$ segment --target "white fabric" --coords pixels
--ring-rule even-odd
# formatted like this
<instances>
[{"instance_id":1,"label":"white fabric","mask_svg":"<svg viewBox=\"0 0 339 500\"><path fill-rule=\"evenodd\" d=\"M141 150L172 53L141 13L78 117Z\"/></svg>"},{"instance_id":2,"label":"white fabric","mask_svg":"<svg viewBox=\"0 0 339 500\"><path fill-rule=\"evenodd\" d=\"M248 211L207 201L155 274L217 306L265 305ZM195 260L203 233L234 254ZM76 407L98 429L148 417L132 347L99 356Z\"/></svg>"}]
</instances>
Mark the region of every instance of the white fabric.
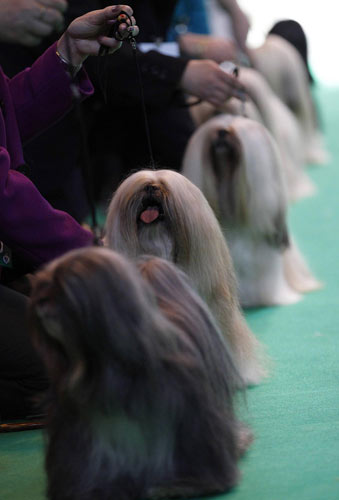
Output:
<instances>
[{"instance_id":1,"label":"white fabric","mask_svg":"<svg viewBox=\"0 0 339 500\"><path fill-rule=\"evenodd\" d=\"M222 8L217 0L205 0L205 5L208 18L208 22L210 30L212 35L234 40L234 37L231 18L227 12Z\"/></svg>"},{"instance_id":2,"label":"white fabric","mask_svg":"<svg viewBox=\"0 0 339 500\"><path fill-rule=\"evenodd\" d=\"M164 42L159 44L153 43L142 43L138 44L138 48L143 52L145 53L152 50L155 50L165 55L167 55L175 57L179 57L180 53L178 44L175 42Z\"/></svg>"}]
</instances>

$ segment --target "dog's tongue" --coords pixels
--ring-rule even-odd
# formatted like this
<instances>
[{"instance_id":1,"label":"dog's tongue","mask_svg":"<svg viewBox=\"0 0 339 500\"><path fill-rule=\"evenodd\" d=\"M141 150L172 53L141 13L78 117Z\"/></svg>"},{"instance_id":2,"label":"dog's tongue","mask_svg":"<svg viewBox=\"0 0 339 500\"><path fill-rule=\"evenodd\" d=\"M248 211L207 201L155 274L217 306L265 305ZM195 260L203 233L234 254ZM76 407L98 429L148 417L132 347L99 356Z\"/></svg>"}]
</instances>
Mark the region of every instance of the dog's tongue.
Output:
<instances>
[{"instance_id":1,"label":"dog's tongue","mask_svg":"<svg viewBox=\"0 0 339 500\"><path fill-rule=\"evenodd\" d=\"M159 211L158 207L149 207L141 213L140 218L143 222L147 224L151 223L159 217Z\"/></svg>"}]
</instances>

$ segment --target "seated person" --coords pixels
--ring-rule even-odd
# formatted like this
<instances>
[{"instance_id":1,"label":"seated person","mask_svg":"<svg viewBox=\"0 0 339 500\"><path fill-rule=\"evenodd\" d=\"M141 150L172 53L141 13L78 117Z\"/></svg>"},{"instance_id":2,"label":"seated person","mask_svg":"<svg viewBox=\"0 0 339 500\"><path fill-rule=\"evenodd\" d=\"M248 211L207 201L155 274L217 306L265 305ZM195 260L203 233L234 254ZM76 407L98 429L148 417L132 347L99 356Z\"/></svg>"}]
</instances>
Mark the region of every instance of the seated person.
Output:
<instances>
[{"instance_id":1,"label":"seated person","mask_svg":"<svg viewBox=\"0 0 339 500\"><path fill-rule=\"evenodd\" d=\"M70 72L77 73L78 90L84 98L94 91L85 71L81 67L88 55L97 55L101 45L107 46L112 54L122 43L105 35L122 9L132 16L132 8L123 4L88 13L72 22L61 38L54 44L30 67L9 80L0 70L0 97L1 101L0 122L0 272L21 261L28 272L72 249L89 245L94 241L92 233L84 229L69 215L52 208L32 183L19 169L24 163L22 143L64 115L72 105L72 93L70 87ZM0 288L0 418L20 417L30 414L33 410L30 398L36 391L46 388L46 377L44 371L30 350L24 320L27 299L1 283ZM136 35L138 30L137 26L129 26L129 22L120 25L121 36ZM1 280L6 279L6 273L2 272Z\"/></svg>"},{"instance_id":2,"label":"seated person","mask_svg":"<svg viewBox=\"0 0 339 500\"><path fill-rule=\"evenodd\" d=\"M249 23L247 17L240 8L236 0L179 0L172 19L171 27L168 33L168 40L177 40L182 52L190 57L204 58L213 60L220 63L227 60L241 61L246 53L246 41L249 28Z\"/></svg>"},{"instance_id":3,"label":"seated person","mask_svg":"<svg viewBox=\"0 0 339 500\"><path fill-rule=\"evenodd\" d=\"M187 94L206 100L215 105L219 105L231 96L236 96L243 87L235 78L222 71L217 63L209 59L196 59L188 57L176 57L162 53L158 49L161 42L165 41L177 0L150 0L143 2L132 0L130 3L142 29L138 41L137 58L141 75L153 154L155 165L179 170L187 143L195 128L186 99ZM129 171L150 165L151 161L141 100L141 93L135 60L130 46L126 43L116 56L105 62L101 60L98 68L98 61L89 58L86 67L96 88L104 87L106 91L106 101L98 94L85 102L89 116L93 117L90 133L93 164L97 176L101 171L103 176L111 172L115 175L113 180L100 180L101 185L109 185L109 193L104 193L102 197L105 203L111 197L112 181L118 183ZM120 160L121 170L117 173L116 154ZM151 50L145 51L146 44L150 44Z\"/></svg>"}]
</instances>

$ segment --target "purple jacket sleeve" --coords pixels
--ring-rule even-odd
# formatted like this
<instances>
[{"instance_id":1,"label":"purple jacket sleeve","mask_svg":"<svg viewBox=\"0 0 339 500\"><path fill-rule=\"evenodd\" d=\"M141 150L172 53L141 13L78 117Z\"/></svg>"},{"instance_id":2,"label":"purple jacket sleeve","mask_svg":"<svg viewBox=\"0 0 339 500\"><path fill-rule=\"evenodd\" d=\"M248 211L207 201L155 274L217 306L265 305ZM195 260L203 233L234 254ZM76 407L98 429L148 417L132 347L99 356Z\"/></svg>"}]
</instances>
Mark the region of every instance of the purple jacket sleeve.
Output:
<instances>
[{"instance_id":1,"label":"purple jacket sleeve","mask_svg":"<svg viewBox=\"0 0 339 500\"><path fill-rule=\"evenodd\" d=\"M72 95L70 87L70 78L59 58L56 54L56 42L43 53L34 64L14 77L8 82L15 108L16 116L21 136L23 142L45 129L63 116L68 111L72 104ZM81 70L77 76L78 85L81 96L85 97L93 94L93 87L90 82L85 71Z\"/></svg>"},{"instance_id":2,"label":"purple jacket sleeve","mask_svg":"<svg viewBox=\"0 0 339 500\"><path fill-rule=\"evenodd\" d=\"M66 213L53 209L28 178L13 168L19 162L22 152L17 130L18 125L22 139L28 139L64 115L71 105L72 101L68 76L55 53L55 44L29 69L22 72L11 80L6 80L11 97L5 103L7 107L6 122L1 118L1 122L6 128L0 134L4 143L0 147L0 239L34 267L49 261L69 250L91 244L93 239L92 234L84 229L71 217ZM91 94L94 89L83 70L79 79L79 91L84 96ZM2 78L4 93L6 81Z\"/></svg>"},{"instance_id":3,"label":"purple jacket sleeve","mask_svg":"<svg viewBox=\"0 0 339 500\"><path fill-rule=\"evenodd\" d=\"M81 227L72 217L65 213L52 208L47 201L43 198L30 180L22 174L9 168L10 164L9 154L6 149L0 147L0 238L18 254L33 266L36 267L61 255L69 250L91 244L93 239L92 234Z\"/></svg>"}]
</instances>

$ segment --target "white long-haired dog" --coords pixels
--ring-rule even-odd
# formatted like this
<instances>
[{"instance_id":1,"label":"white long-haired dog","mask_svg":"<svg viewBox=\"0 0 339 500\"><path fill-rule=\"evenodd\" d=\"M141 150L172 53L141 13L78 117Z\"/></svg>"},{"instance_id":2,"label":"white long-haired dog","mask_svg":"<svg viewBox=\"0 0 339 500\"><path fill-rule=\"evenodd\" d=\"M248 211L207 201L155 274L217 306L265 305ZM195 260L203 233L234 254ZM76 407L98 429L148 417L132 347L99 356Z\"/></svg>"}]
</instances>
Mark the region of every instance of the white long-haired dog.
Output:
<instances>
[{"instance_id":1,"label":"white long-haired dog","mask_svg":"<svg viewBox=\"0 0 339 500\"><path fill-rule=\"evenodd\" d=\"M182 172L201 189L217 215L228 243L237 275L240 301L243 306L273 305L293 303L301 298L300 293L318 288L319 284L308 269L296 245L290 238L286 224L286 213L287 207L286 194L279 152L272 137L264 126L246 118L228 115L220 115L209 120L194 133L189 142L184 159Z\"/></svg>"},{"instance_id":2,"label":"white long-haired dog","mask_svg":"<svg viewBox=\"0 0 339 500\"><path fill-rule=\"evenodd\" d=\"M305 161L310 163L323 164L327 162L329 156L324 144L323 138L318 126L314 102L310 91L308 75L302 57L294 46L282 37L274 34L269 34L261 46L251 51L251 61L254 67L263 74L273 90L294 113L297 118L302 130L305 149Z\"/></svg>"},{"instance_id":3,"label":"white long-haired dog","mask_svg":"<svg viewBox=\"0 0 339 500\"><path fill-rule=\"evenodd\" d=\"M158 256L174 262L188 274L195 287L210 307L229 343L234 356L234 361L245 384L257 384L266 372L261 363L259 342L249 329L239 308L236 280L230 255L217 219L207 201L199 189L181 174L168 170L143 170L129 176L118 188L109 206L106 227L105 245L132 258L142 254L149 254Z\"/></svg>"},{"instance_id":4,"label":"white long-haired dog","mask_svg":"<svg viewBox=\"0 0 339 500\"><path fill-rule=\"evenodd\" d=\"M219 113L223 113L244 116L264 124L272 134L279 148L282 161L283 170L286 180L288 199L292 201L311 195L315 192L315 187L305 171L305 152L302 132L299 124L293 113L273 91L263 76L253 68L238 68L239 78L246 88L247 97L243 103L238 99L233 98L227 101L217 109L209 103L205 102L193 107L191 111L194 120L197 126Z\"/></svg>"},{"instance_id":5,"label":"white long-haired dog","mask_svg":"<svg viewBox=\"0 0 339 500\"><path fill-rule=\"evenodd\" d=\"M305 147L301 128L295 116L287 106L273 91L263 76L256 70L249 68L240 68L239 73L239 78L246 88L247 92L257 107L261 115L264 124L272 134L279 148L284 172L285 173L289 200L294 201L303 197L312 195L315 191L315 187L308 176L305 171Z\"/></svg>"}]
</instances>

